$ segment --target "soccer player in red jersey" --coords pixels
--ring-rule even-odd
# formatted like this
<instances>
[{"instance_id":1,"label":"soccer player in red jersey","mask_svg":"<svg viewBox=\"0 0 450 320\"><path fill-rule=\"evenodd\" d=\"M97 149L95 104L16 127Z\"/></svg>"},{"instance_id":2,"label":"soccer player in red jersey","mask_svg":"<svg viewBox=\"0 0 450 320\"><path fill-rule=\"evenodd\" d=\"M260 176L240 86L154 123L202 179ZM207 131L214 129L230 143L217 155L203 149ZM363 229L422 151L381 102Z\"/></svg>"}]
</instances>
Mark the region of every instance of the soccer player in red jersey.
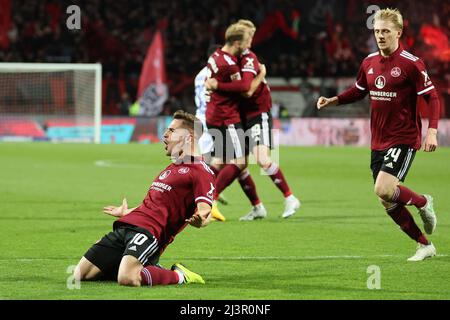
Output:
<instances>
[{"instance_id":1,"label":"soccer player in red jersey","mask_svg":"<svg viewBox=\"0 0 450 320\"><path fill-rule=\"evenodd\" d=\"M292 193L282 171L276 163L270 158L270 150L272 146L272 139L271 135L272 123L272 117L270 111L272 104L270 90L265 80L257 85L254 81L249 89L244 91L240 88L217 80L212 79L207 81L206 85L207 89L230 94L235 92L242 93L239 104L240 111L245 132L249 138L249 151L253 153L258 164L272 180L285 197L285 207L282 217L287 218L293 215L300 206L300 202ZM253 181L249 176L248 169L243 170L238 179L241 186L251 201L253 208L247 215L241 217L240 221L249 221L266 217L267 213L262 203L257 196ZM244 50L239 58L239 66L243 78L252 79L260 74L261 65L256 55L249 48ZM237 23L246 27L252 39L256 29L255 25L249 20L240 19ZM222 191L218 185L216 192L219 193Z\"/></svg>"},{"instance_id":2,"label":"soccer player in red jersey","mask_svg":"<svg viewBox=\"0 0 450 320\"><path fill-rule=\"evenodd\" d=\"M400 184L405 179L416 152L421 146L421 120L417 104L418 96L423 97L427 103L430 113L428 129L424 143L424 152L434 152L437 147L437 131L439 115L439 101L436 91L421 59L404 50L399 42L403 28L403 19L398 9L386 9L377 11L374 17L374 34L380 51L368 55L362 63L354 86L337 96L330 98L320 97L317 103L317 108L351 103L370 95L371 117L371 168L375 185L374 190L388 214L408 236L418 243L417 253L407 261L420 261L436 255L436 249L420 230L406 206L412 205L417 208L424 224L426 234L432 234L436 226L436 217L433 207L433 198L429 195L421 195Z\"/></svg>"},{"instance_id":3,"label":"soccer player in red jersey","mask_svg":"<svg viewBox=\"0 0 450 320\"><path fill-rule=\"evenodd\" d=\"M209 222L214 188L214 174L198 155L198 139L201 135L201 122L192 115L183 111L177 111L164 135L165 154L171 157L172 163L159 174L152 183L144 200L138 207L129 209L125 199L120 207L108 206L103 209L105 213L119 218L113 223L113 231L106 235L89 249L81 259L75 270L75 279L83 281L88 280L113 279L121 285L134 286L148 285L146 286L189 283L204 283L203 278L179 263L174 264L170 270L162 268L158 263L159 257L176 236L188 224L198 228L206 226Z\"/></svg>"},{"instance_id":4,"label":"soccer player in red jersey","mask_svg":"<svg viewBox=\"0 0 450 320\"><path fill-rule=\"evenodd\" d=\"M217 171L215 201L222 190L238 177L247 166L245 158L244 134L239 112L240 95L236 93L230 94L229 92L215 91L211 92L207 91L206 98L206 122L209 132L214 139L211 166ZM252 86L257 87L265 77L265 69L255 77L241 76L238 58L250 45L251 38L246 28L238 24L231 24L225 32L225 43L223 47L217 50L208 58L207 67L207 79L214 79L224 83L236 91L248 91ZM221 215L217 213L217 206L214 202L212 214L220 219Z\"/></svg>"}]
</instances>

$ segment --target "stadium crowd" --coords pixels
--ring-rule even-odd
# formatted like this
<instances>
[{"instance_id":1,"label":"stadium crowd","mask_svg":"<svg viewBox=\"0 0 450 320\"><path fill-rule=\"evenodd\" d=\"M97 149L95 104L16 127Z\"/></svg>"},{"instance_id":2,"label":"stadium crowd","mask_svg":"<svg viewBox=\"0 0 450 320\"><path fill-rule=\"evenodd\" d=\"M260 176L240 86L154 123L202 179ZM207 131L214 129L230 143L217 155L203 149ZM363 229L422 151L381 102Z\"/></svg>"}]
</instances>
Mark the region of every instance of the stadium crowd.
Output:
<instances>
[{"instance_id":1,"label":"stadium crowd","mask_svg":"<svg viewBox=\"0 0 450 320\"><path fill-rule=\"evenodd\" d=\"M223 42L224 30L228 24L240 18L251 19L258 28L253 44L253 49L267 65L268 75L288 78L295 77L328 77L355 76L361 61L367 54L376 50L375 40L367 31L366 22L370 15L366 10L374 2L365 0L326 1L258 0L251 1L233 0L216 1L210 0L197 1L191 0L172 1L156 0L149 1L135 0L122 1L104 0L59 1L53 0L0 0L1 6L10 6L9 19L3 19L0 28L0 61L13 62L102 62L106 90L104 102L115 107L105 109L107 113L119 113L124 99L135 100L139 75L147 49L156 30L162 30L165 43L165 54L171 97L168 102L176 104L187 89L191 96L193 76L205 65L207 47L211 44ZM415 0L398 2L386 0L376 2L381 7L395 6L399 8L406 18L404 35L402 40L405 47L424 59L431 74L448 88L449 76L450 46L448 42L450 26L450 5L449 1L435 0L425 1ZM81 8L81 30L69 30L66 26L66 8L74 4ZM3 17L9 13L2 10Z\"/></svg>"}]
</instances>

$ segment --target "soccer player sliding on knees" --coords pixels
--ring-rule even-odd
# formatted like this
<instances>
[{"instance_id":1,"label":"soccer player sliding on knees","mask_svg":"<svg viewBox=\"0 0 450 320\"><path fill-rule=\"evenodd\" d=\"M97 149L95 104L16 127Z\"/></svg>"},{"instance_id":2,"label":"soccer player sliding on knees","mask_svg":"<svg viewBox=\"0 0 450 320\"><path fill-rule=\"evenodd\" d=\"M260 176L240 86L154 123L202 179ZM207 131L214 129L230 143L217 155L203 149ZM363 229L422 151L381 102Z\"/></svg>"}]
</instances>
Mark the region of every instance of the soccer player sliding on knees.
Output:
<instances>
[{"instance_id":1,"label":"soccer player sliding on knees","mask_svg":"<svg viewBox=\"0 0 450 320\"><path fill-rule=\"evenodd\" d=\"M351 103L363 99L366 95L370 94L371 120L371 168L375 185L374 190L387 213L409 237L418 243L416 254L409 258L408 261L420 261L436 255L436 249L416 224L407 206L416 206L421 217L426 234L432 234L435 229L437 221L433 206L433 198L429 195L421 195L400 184L404 181L413 161L416 152L421 146L421 120L417 104L417 97L422 96L426 102L430 111L428 128L423 147L425 152L434 152L437 147L437 131L439 115L439 101L436 91L421 59L404 50L399 41L403 28L403 19L398 9L385 9L377 11L374 17L374 34L379 50L367 56L362 63L354 86L337 96L330 98L320 97L317 103L317 109Z\"/></svg>"},{"instance_id":2,"label":"soccer player sliding on knees","mask_svg":"<svg viewBox=\"0 0 450 320\"><path fill-rule=\"evenodd\" d=\"M174 118L164 135L164 143L166 154L173 161L153 181L143 202L137 207L129 209L125 198L120 206L104 206L104 213L118 218L113 225L113 231L103 237L86 252L75 269L75 279L80 281L97 280L116 280L120 285L133 286L148 286L190 283L205 283L201 276L187 269L183 264L175 263L170 270L162 268L158 262L163 251L188 224L198 228L206 226L210 221L210 214L214 188L214 172L199 158L198 140L202 133L200 121L192 115L181 110L174 113Z\"/></svg>"}]
</instances>

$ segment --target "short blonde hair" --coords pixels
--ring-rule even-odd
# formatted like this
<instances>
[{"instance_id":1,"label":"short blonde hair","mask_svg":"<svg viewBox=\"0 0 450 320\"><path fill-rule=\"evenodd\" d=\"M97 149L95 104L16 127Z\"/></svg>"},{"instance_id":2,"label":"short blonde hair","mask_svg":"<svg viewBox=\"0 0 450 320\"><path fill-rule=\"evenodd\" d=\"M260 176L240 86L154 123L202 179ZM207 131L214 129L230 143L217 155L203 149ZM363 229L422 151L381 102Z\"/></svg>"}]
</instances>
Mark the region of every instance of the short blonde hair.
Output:
<instances>
[{"instance_id":1,"label":"short blonde hair","mask_svg":"<svg viewBox=\"0 0 450 320\"><path fill-rule=\"evenodd\" d=\"M374 21L378 20L389 21L393 23L396 28L400 31L403 30L403 18L399 10L397 9L385 8L387 9L377 10L374 16Z\"/></svg>"},{"instance_id":2,"label":"short blonde hair","mask_svg":"<svg viewBox=\"0 0 450 320\"><path fill-rule=\"evenodd\" d=\"M235 23L230 25L227 29L225 33L225 39L226 43L231 44L235 41L243 41L247 32L247 28L243 25L238 23Z\"/></svg>"},{"instance_id":3,"label":"short blonde hair","mask_svg":"<svg viewBox=\"0 0 450 320\"><path fill-rule=\"evenodd\" d=\"M242 25L250 29L254 32L256 31L256 27L252 21L245 19L239 19L237 23Z\"/></svg>"}]
</instances>

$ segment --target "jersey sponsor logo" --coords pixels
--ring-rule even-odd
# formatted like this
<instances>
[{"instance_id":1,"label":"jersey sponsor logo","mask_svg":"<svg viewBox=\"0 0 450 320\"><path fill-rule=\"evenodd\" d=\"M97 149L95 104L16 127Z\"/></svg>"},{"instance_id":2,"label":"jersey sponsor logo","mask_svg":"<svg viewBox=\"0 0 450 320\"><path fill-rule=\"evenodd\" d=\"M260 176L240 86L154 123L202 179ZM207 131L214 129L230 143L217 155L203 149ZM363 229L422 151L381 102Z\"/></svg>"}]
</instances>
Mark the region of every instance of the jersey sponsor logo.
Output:
<instances>
[{"instance_id":1,"label":"jersey sponsor logo","mask_svg":"<svg viewBox=\"0 0 450 320\"><path fill-rule=\"evenodd\" d=\"M150 188L150 190L155 190L161 192L167 191L171 191L172 189L172 187L166 184L159 182L153 182Z\"/></svg>"},{"instance_id":2,"label":"jersey sponsor logo","mask_svg":"<svg viewBox=\"0 0 450 320\"><path fill-rule=\"evenodd\" d=\"M160 180L164 180L165 179L170 175L171 171L172 170L167 170L163 172L162 172L159 177Z\"/></svg>"},{"instance_id":3,"label":"jersey sponsor logo","mask_svg":"<svg viewBox=\"0 0 450 320\"><path fill-rule=\"evenodd\" d=\"M254 69L254 58L245 57L247 58L245 58L246 60L246 64L245 62L244 68L247 68Z\"/></svg>"},{"instance_id":4,"label":"jersey sponsor logo","mask_svg":"<svg viewBox=\"0 0 450 320\"><path fill-rule=\"evenodd\" d=\"M370 92L370 96L372 100L391 101L392 99L397 97L397 93L395 92L377 91L371 90Z\"/></svg>"},{"instance_id":5,"label":"jersey sponsor logo","mask_svg":"<svg viewBox=\"0 0 450 320\"><path fill-rule=\"evenodd\" d=\"M399 67L395 67L391 69L391 76L394 77L399 77L401 74L401 69Z\"/></svg>"},{"instance_id":6,"label":"jersey sponsor logo","mask_svg":"<svg viewBox=\"0 0 450 320\"><path fill-rule=\"evenodd\" d=\"M190 169L187 167L183 167L179 169L178 172L180 174L186 174L188 173Z\"/></svg>"},{"instance_id":7,"label":"jersey sponsor logo","mask_svg":"<svg viewBox=\"0 0 450 320\"><path fill-rule=\"evenodd\" d=\"M385 88L384 87L386 83L386 78L385 80L384 76L378 76L375 80L375 86L379 89Z\"/></svg>"},{"instance_id":8,"label":"jersey sponsor logo","mask_svg":"<svg viewBox=\"0 0 450 320\"><path fill-rule=\"evenodd\" d=\"M368 74L373 74L374 73L373 68L370 68L368 72Z\"/></svg>"},{"instance_id":9,"label":"jersey sponsor logo","mask_svg":"<svg viewBox=\"0 0 450 320\"><path fill-rule=\"evenodd\" d=\"M232 81L241 80L241 77L240 72L239 72L232 74L230 77L230 78Z\"/></svg>"}]
</instances>

